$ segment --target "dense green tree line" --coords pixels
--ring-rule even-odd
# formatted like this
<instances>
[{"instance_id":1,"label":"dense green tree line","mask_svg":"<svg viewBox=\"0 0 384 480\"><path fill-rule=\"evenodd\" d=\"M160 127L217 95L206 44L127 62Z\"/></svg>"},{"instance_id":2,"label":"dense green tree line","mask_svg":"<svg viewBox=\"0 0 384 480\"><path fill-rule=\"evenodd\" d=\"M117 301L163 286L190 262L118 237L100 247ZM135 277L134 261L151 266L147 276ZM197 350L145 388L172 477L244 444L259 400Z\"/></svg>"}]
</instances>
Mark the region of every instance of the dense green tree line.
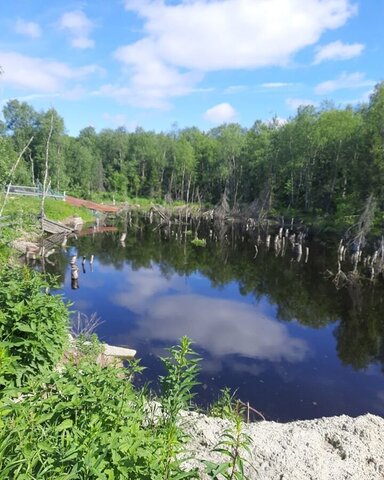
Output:
<instances>
[{"instance_id":1,"label":"dense green tree line","mask_svg":"<svg viewBox=\"0 0 384 480\"><path fill-rule=\"evenodd\" d=\"M4 121L0 126L0 182L5 183L10 166L29 139L33 136L33 141L25 153L17 175L17 181L27 184L42 182L47 139L51 125L49 176L52 188L63 190L90 197L95 193L105 191L124 197L144 196L152 198L217 203L225 191L231 206L265 200L278 211L289 208L311 213L351 215L358 211L367 197L372 193L382 210L384 206L384 82L376 86L368 104L362 104L355 108L348 106L342 109L328 103L317 109L311 106L300 107L295 116L284 123L273 121L268 124L257 120L249 130L237 124L225 124L204 133L196 128L188 128L168 133L157 133L139 128L131 133L122 128L105 129L97 133L93 127L85 127L76 138L66 134L64 121L54 108L39 112L25 102L10 100L3 108Z\"/></svg>"}]
</instances>

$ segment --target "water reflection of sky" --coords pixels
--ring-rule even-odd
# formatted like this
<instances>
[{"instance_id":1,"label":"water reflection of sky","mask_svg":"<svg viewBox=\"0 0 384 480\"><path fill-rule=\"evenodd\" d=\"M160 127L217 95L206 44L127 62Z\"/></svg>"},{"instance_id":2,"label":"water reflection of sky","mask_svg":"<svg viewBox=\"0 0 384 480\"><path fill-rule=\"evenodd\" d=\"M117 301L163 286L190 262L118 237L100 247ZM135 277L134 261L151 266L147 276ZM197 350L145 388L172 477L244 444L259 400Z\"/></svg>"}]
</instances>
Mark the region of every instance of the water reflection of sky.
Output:
<instances>
[{"instance_id":1,"label":"water reflection of sky","mask_svg":"<svg viewBox=\"0 0 384 480\"><path fill-rule=\"evenodd\" d=\"M106 262L99 263L96 257L92 272L87 264L85 274L81 273L79 280L80 288L74 291L70 289L70 277L68 273L63 288L66 297L74 303L73 308L88 314L96 312L104 322L99 328L99 336L107 342L136 348L143 364L149 366L147 377L155 376L160 366L157 356L164 355L164 348L175 344L184 334L189 336L204 359L198 401L206 402L216 398L219 389L227 385L234 390L238 389L238 395L274 419L310 418L325 415L347 413L355 415L368 411L384 414L384 383L375 366L371 367L372 375L354 371L342 365L337 356L333 325L316 330L294 322L281 322L276 319L278 307L270 304L265 296L256 301L254 296L240 295L238 283L233 282L219 289L213 288L210 281L199 272L185 277L172 272L164 275L159 265L133 270L127 262L118 270ZM377 379L381 384L381 389L376 385Z\"/></svg>"}]
</instances>

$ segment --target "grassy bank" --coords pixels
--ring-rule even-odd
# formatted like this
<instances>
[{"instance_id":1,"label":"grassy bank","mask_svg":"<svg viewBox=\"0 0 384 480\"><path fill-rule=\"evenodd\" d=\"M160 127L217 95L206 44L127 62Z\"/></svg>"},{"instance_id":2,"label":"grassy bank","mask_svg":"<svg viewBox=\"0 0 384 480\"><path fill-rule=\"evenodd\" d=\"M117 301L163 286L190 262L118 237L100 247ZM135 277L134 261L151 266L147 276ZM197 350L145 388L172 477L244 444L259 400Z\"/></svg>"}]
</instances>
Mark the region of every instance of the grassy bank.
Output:
<instances>
[{"instance_id":1,"label":"grassy bank","mask_svg":"<svg viewBox=\"0 0 384 480\"><path fill-rule=\"evenodd\" d=\"M92 221L94 218L91 212L85 208L72 206L61 200L57 200L50 198L46 198L44 210L47 217L53 220L61 221L72 216L80 216L85 221ZM14 197L9 197L3 213L4 216L8 215L20 218L31 217L31 218L36 217L40 213L41 205L41 199L36 197L16 196ZM2 204L4 196L0 195L0 204Z\"/></svg>"},{"instance_id":2,"label":"grassy bank","mask_svg":"<svg viewBox=\"0 0 384 480\"><path fill-rule=\"evenodd\" d=\"M14 240L20 238L27 238L31 240L38 237L41 233L40 225L38 219L41 207L41 199L32 197L17 196L8 198L3 213L3 219L0 219L0 262L6 260L12 252L8 245ZM49 218L56 221L62 221L73 216L81 217L86 222L90 222L94 220L92 213L87 209L82 207L76 207L68 204L63 201L47 198L45 201L45 214ZM4 195L0 195L0 206L4 200Z\"/></svg>"}]
</instances>

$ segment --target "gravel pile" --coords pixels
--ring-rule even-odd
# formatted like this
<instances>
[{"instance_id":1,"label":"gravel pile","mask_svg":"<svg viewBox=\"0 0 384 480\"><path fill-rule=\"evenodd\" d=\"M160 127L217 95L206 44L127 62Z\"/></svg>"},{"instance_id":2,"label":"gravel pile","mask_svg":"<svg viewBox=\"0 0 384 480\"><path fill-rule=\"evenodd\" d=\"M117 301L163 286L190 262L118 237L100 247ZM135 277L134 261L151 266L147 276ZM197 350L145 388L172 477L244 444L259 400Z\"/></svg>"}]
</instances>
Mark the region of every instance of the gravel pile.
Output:
<instances>
[{"instance_id":1,"label":"gravel pile","mask_svg":"<svg viewBox=\"0 0 384 480\"><path fill-rule=\"evenodd\" d=\"M353 480L384 480L384 418L368 414L357 418L345 416L324 418L307 421L299 421L283 424L266 421L245 425L243 431L251 437L251 455L244 452L242 456L251 464L246 467L247 479L276 480ZM196 459L220 462L224 460L220 455L211 451L217 444L224 430L230 427L230 421L212 418L193 412L183 414L183 425L191 437L188 449ZM188 461L188 466L198 466L203 471L200 461ZM201 479L208 478L202 471Z\"/></svg>"}]
</instances>

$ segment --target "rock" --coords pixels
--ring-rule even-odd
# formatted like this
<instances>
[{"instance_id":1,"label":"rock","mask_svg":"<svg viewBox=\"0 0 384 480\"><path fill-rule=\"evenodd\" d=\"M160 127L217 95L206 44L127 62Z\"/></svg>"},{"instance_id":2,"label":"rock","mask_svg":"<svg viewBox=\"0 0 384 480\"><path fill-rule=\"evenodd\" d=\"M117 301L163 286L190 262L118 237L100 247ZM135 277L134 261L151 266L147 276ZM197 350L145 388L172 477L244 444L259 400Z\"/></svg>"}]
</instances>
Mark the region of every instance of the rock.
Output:
<instances>
[{"instance_id":1,"label":"rock","mask_svg":"<svg viewBox=\"0 0 384 480\"><path fill-rule=\"evenodd\" d=\"M63 221L64 224L74 229L75 230L81 230L84 223L84 221L81 217L75 216L71 217L70 217Z\"/></svg>"},{"instance_id":2,"label":"rock","mask_svg":"<svg viewBox=\"0 0 384 480\"><path fill-rule=\"evenodd\" d=\"M27 256L34 256L38 255L40 250L39 246L35 243L31 242L20 239L19 240L15 240L11 242L11 247L23 253L27 254Z\"/></svg>"},{"instance_id":3,"label":"rock","mask_svg":"<svg viewBox=\"0 0 384 480\"><path fill-rule=\"evenodd\" d=\"M136 351L132 349L121 347L112 346L107 344L103 344L104 350L104 355L110 357L115 357L121 359L132 359L136 356Z\"/></svg>"}]
</instances>

